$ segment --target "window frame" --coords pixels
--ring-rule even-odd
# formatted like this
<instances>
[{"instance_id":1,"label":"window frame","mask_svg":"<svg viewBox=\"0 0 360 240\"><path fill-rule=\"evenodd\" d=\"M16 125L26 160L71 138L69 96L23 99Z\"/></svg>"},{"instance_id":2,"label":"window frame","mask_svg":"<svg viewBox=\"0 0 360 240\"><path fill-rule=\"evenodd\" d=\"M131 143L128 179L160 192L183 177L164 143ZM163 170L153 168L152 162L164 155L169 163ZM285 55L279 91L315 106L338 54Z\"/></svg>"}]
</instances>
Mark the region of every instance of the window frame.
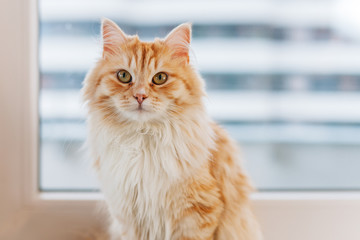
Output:
<instances>
[{"instance_id":1,"label":"window frame","mask_svg":"<svg viewBox=\"0 0 360 240\"><path fill-rule=\"evenodd\" d=\"M16 46L11 55L1 54L0 59L3 65L0 93L2 109L9 109L1 120L0 148L2 153L1 160L0 176L4 179L0 184L0 190L2 194L0 198L0 239L53 239L75 239L83 229L93 229L103 223L102 219L104 215L97 211L97 207L102 198L101 193L56 193L40 192L38 180L39 128L38 103L39 83L38 48L38 4L36 0L14 0L6 2L0 10L0 15L11 21L0 21L0 25L4 36L8 36L0 47L5 50L9 47ZM360 192L317 192L260 192L252 195L255 212L260 222L266 239L282 240L325 239L329 240L346 239L360 239Z\"/></svg>"}]
</instances>

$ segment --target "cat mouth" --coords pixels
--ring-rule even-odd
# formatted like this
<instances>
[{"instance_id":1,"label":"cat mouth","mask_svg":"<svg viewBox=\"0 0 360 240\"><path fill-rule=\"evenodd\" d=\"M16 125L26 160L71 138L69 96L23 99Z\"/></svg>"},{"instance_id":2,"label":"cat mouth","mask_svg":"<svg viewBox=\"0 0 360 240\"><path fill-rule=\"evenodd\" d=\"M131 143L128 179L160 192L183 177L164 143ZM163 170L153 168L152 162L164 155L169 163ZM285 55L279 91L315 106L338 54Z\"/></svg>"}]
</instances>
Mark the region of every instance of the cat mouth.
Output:
<instances>
[{"instance_id":1,"label":"cat mouth","mask_svg":"<svg viewBox=\"0 0 360 240\"><path fill-rule=\"evenodd\" d=\"M139 104L137 108L136 110L135 108L135 111L140 112L148 112L146 109L145 110L143 106Z\"/></svg>"}]
</instances>

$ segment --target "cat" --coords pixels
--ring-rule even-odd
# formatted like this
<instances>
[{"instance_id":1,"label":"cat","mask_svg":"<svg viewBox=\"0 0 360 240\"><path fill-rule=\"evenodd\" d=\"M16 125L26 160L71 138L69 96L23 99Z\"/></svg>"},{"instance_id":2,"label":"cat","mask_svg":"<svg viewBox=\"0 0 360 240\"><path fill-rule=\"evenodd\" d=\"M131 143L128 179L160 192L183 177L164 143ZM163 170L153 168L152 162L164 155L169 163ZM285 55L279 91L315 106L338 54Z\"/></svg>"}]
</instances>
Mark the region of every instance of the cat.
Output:
<instances>
[{"instance_id":1,"label":"cat","mask_svg":"<svg viewBox=\"0 0 360 240\"><path fill-rule=\"evenodd\" d=\"M180 24L163 39L156 38L153 42L141 42L138 37L125 34L115 23L108 19L102 19L102 37L103 43L102 56L95 66L86 76L83 86L83 97L87 107L88 143L91 154L112 223L109 229L110 239L115 240L256 240L262 239L261 232L250 205L249 195L253 189L238 160L237 146L225 131L210 119L204 106L203 99L206 95L204 89L204 81L190 61L189 53L191 37L191 23Z\"/></svg>"}]
</instances>

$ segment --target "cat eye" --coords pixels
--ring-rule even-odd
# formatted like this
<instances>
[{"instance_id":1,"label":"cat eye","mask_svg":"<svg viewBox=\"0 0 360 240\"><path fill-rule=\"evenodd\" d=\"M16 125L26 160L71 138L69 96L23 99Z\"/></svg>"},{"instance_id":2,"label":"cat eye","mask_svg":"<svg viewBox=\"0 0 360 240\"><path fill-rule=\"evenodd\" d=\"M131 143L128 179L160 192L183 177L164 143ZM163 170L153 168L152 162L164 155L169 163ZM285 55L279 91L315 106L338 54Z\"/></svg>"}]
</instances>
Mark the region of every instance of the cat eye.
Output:
<instances>
[{"instance_id":1,"label":"cat eye","mask_svg":"<svg viewBox=\"0 0 360 240\"><path fill-rule=\"evenodd\" d=\"M121 70L117 72L117 77L120 82L125 83L130 83L132 81L132 77L128 71L124 70Z\"/></svg>"},{"instance_id":2,"label":"cat eye","mask_svg":"<svg viewBox=\"0 0 360 240\"><path fill-rule=\"evenodd\" d=\"M158 73L153 77L152 82L157 85L159 85L163 84L167 81L168 77L168 75L167 74L163 72L160 72Z\"/></svg>"}]
</instances>

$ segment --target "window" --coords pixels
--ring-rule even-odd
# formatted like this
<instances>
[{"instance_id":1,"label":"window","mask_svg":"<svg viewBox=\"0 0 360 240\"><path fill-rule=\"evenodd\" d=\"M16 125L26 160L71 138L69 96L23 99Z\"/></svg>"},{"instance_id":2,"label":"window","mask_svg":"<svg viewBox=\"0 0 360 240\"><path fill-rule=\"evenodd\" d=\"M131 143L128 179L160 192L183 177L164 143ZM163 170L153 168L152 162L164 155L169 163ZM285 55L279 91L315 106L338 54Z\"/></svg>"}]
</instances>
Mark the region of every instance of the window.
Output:
<instances>
[{"instance_id":1,"label":"window","mask_svg":"<svg viewBox=\"0 0 360 240\"><path fill-rule=\"evenodd\" d=\"M103 221L95 206L100 196L96 193L80 192L76 189L86 189L86 185L71 189L77 192L58 192L70 186L47 188L54 192L39 191L38 186L38 143L38 83L38 37L38 27L37 2L33 0L15 0L5 2L0 9L0 15L3 19L0 23L0 28L4 37L0 39L0 47L1 51L0 58L2 68L1 72L0 103L2 111L0 129L0 179L0 239L18 240L27 239L75 240L84 230L93 229ZM345 239L354 240L360 239L360 230L358 224L360 220L360 196L358 192L287 192L261 192L253 195L253 203L266 239L287 240L307 239L312 240L324 239L331 240ZM101 16L117 16L123 5L144 4L145 2L123 1L120 6L107 5L105 1L98 5L91 1L73 1L72 5L66 1L56 1L57 4L69 4L65 8L58 5L52 7L62 12L66 11L72 19L80 21L84 15L90 16L88 6ZM249 1L253 11L246 9L235 9L242 15L237 18L252 18L255 10L262 16L272 20L268 15L270 11L276 17L284 16L270 8L261 1ZM301 5L312 4L305 12L298 7L288 16L294 17L294 12L303 14L310 23L316 22L311 16L322 17L319 13L311 15L324 2L318 1L302 1ZM347 71L356 75L356 54L352 55L356 48L345 56L351 59L347 63L339 64ZM348 0L344 4L347 17L356 19L357 14L350 14L358 9L357 2ZM138 16L155 16L149 12L141 12L127 17L134 22ZM295 2L295 1L280 1L282 9ZM326 1L324 9L335 3L343 2ZM47 16L48 20L59 17L53 12ZM62 177L65 182L70 177L63 173ZM350 34L356 34L356 28L351 28ZM99 33L97 26L93 34ZM348 47L356 46L356 41ZM44 11L42 11L42 20L44 20ZM45 43L40 37L40 42ZM341 9L337 6L333 9ZM199 59L201 54L197 53Z\"/></svg>"},{"instance_id":2,"label":"window","mask_svg":"<svg viewBox=\"0 0 360 240\"><path fill-rule=\"evenodd\" d=\"M142 39L150 40L157 36L164 36L177 24L187 21L193 22L193 47L199 69L206 81L209 96L208 109L212 116L227 129L240 144L247 168L257 187L261 190L335 190L358 189L360 185L357 169L360 164L360 112L356 110L360 102L360 48L359 35L346 27L360 22L359 18L340 7L347 6L348 1L282 1L280 8L277 1L178 1L91 1L64 1L42 0L40 4L41 22L40 29L41 105L41 144L40 185L42 190L96 190L96 182L91 175L83 153L79 151L86 136L83 111L80 104L79 89L86 73L100 55L100 17L105 16L116 21L129 34L139 34ZM87 5L80 13L75 6Z\"/></svg>"}]
</instances>

